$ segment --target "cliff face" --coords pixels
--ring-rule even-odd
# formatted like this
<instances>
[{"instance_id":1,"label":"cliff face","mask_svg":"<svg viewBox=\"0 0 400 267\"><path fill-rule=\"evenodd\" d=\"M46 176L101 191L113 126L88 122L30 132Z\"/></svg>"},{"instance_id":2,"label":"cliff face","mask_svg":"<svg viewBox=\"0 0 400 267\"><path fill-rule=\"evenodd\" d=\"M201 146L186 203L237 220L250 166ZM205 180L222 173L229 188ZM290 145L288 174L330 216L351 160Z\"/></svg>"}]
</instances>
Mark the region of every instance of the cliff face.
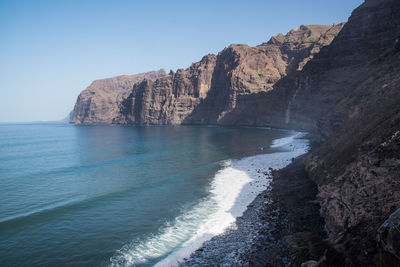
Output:
<instances>
[{"instance_id":1,"label":"cliff face","mask_svg":"<svg viewBox=\"0 0 400 267\"><path fill-rule=\"evenodd\" d=\"M319 197L329 239L336 249L344 255L348 266L367 266L379 264L400 264L398 257L400 250L399 241L390 247L386 245L393 241L377 238L377 231L390 214L400 207L400 61L400 2L391 0L368 0L354 11L348 22L330 46L324 48L290 81L297 80L299 84L296 97L291 106L292 119L296 121L309 120L323 142L319 150L312 155L307 164L308 172L319 188Z\"/></svg>"},{"instance_id":2,"label":"cliff face","mask_svg":"<svg viewBox=\"0 0 400 267\"><path fill-rule=\"evenodd\" d=\"M298 72L319 52L321 48L331 43L342 28L343 24L330 26L320 25L301 26L292 30L285 36L280 34L271 38L269 42L253 47L246 45L232 45L222 51L217 55L206 55L200 62L194 63L187 69L178 69L176 73L171 72L165 76L163 71L145 73L129 76L122 76L94 81L89 87L80 94L75 106L71 123L80 124L105 124L109 123L120 124L210 124L233 125L268 125L273 124L286 127L285 119L289 96L287 91L272 93L276 83L288 75Z\"/></svg>"},{"instance_id":3,"label":"cliff face","mask_svg":"<svg viewBox=\"0 0 400 267\"><path fill-rule=\"evenodd\" d=\"M367 79L371 79L371 74L376 73L375 67L380 63L370 65L372 60L376 60L394 46L395 41L399 34L399 26L398 21L399 11L396 1L388 0L368 0L354 11L346 24L331 45L324 48L307 64L302 72L280 81L284 88L296 88L292 94L294 98L291 105L290 112L293 123L306 122L313 124L311 128L316 129L324 139L341 126L350 108L354 108L363 97L368 95L367 91L373 91L368 88L355 90Z\"/></svg>"},{"instance_id":4,"label":"cliff face","mask_svg":"<svg viewBox=\"0 0 400 267\"><path fill-rule=\"evenodd\" d=\"M133 89L127 98L122 103L119 116L114 119L114 123L123 124L180 124L185 117L203 100L207 97L207 94L210 89L212 77L216 61L216 56L211 54L206 56L199 62L193 64L187 69L178 69L176 73L171 71L169 74L153 81L146 79L141 82L134 85Z\"/></svg>"},{"instance_id":5,"label":"cliff face","mask_svg":"<svg viewBox=\"0 0 400 267\"><path fill-rule=\"evenodd\" d=\"M287 75L302 69L306 62L310 60L322 47L329 44L340 30L344 24L331 26L316 25L302 26L289 32L285 37L281 34L274 37L267 43L254 47L243 45L232 45L222 51L217 55L207 55L199 62L193 64L186 70L180 69L152 82L147 80L135 85L131 93L122 104L119 115L114 119L113 123L126 124L219 124L264 125L269 121L255 121L252 103L242 102L238 105L242 97L255 96L262 92L270 92L274 87L275 83Z\"/></svg>"},{"instance_id":6,"label":"cliff face","mask_svg":"<svg viewBox=\"0 0 400 267\"><path fill-rule=\"evenodd\" d=\"M166 74L163 70L149 72L133 75L124 75L106 79L96 80L79 95L73 111L71 123L78 124L103 124L112 123L113 119L118 115L121 101L131 92L133 84L141 81L145 78L154 80Z\"/></svg>"}]
</instances>

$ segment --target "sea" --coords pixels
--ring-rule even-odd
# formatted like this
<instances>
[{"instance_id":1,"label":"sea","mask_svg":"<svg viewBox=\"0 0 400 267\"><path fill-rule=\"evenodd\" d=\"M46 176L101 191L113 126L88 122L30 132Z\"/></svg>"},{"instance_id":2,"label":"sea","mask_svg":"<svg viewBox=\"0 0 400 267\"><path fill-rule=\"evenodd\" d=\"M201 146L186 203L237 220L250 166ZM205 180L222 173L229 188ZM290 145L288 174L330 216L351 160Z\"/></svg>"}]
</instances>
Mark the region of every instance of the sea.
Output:
<instances>
[{"instance_id":1,"label":"sea","mask_svg":"<svg viewBox=\"0 0 400 267\"><path fill-rule=\"evenodd\" d=\"M292 159L306 152L308 148L308 142L303 133L269 128L194 126L79 126L66 123L2 123L0 127L0 266L177 266L204 242L234 226L235 219L243 213L256 195L269 187L271 169L279 169L290 163Z\"/></svg>"}]
</instances>

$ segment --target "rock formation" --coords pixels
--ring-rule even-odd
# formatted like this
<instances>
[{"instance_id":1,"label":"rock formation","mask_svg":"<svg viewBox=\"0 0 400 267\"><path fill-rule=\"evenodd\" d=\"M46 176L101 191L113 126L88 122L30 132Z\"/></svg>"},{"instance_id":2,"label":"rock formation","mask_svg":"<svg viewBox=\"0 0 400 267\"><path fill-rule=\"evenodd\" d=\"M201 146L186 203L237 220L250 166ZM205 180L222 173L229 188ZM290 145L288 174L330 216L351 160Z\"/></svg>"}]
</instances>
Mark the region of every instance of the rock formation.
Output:
<instances>
[{"instance_id":1,"label":"rock formation","mask_svg":"<svg viewBox=\"0 0 400 267\"><path fill-rule=\"evenodd\" d=\"M329 240L345 258L346 266L366 266L382 264L382 258L378 259L377 248L382 247L382 243L376 238L377 230L389 215L400 207L400 70L400 52L396 47L400 33L400 2L391 0L368 0L353 12L347 24L331 44L325 48L295 77L302 85L292 106L292 117L294 121L308 120L314 123L314 128L323 143L308 161L307 168L310 176L318 184L319 190L318 198L321 204ZM395 262L389 263L395 265L400 263L399 259ZM397 259L393 253L390 258Z\"/></svg>"},{"instance_id":2,"label":"rock formation","mask_svg":"<svg viewBox=\"0 0 400 267\"><path fill-rule=\"evenodd\" d=\"M217 55L206 55L200 62L194 63L187 69L178 69L176 73L171 71L168 75L161 77L163 73L155 72L130 76L123 76L95 81L79 96L74 109L74 115L71 122L77 124L99 124L103 123L130 124L204 124L260 125L273 124L269 120L255 114L263 114L262 109L265 101L258 101L258 95L272 91L276 83L284 77L291 73L298 72L323 47L329 44L342 28L343 24L330 26L316 25L301 26L292 30L285 36L280 34L271 38L269 42L253 47L246 45L232 45L226 48ZM267 94L266 101L273 99L272 110L277 109L275 113L268 113L268 118L273 118L277 121L284 117L287 104L287 96L278 95L275 100Z\"/></svg>"},{"instance_id":3,"label":"rock formation","mask_svg":"<svg viewBox=\"0 0 400 267\"><path fill-rule=\"evenodd\" d=\"M343 24L330 26L316 25L301 26L292 30L285 36L281 34L272 37L270 41L255 47L250 47L246 45L232 45L222 51L218 54L209 95L182 123L189 124L251 125L271 125L273 122L267 119L272 116L276 122L284 117L285 111L282 107L286 107L287 98L284 94L276 98L270 97L276 83L286 76L301 70L306 63L324 46L328 45L342 28ZM268 118L263 117L262 105L268 105L271 110L268 114ZM262 96L266 96L263 102Z\"/></svg>"},{"instance_id":4,"label":"rock formation","mask_svg":"<svg viewBox=\"0 0 400 267\"><path fill-rule=\"evenodd\" d=\"M167 75L153 81L146 79L139 83L135 84L129 96L122 103L119 116L116 117L113 122L120 124L180 124L184 118L186 118L200 102L206 98L211 86L212 76L216 62L216 56L210 54L204 57L201 61L193 64L187 69L178 69L176 73L172 71Z\"/></svg>"},{"instance_id":5,"label":"rock formation","mask_svg":"<svg viewBox=\"0 0 400 267\"><path fill-rule=\"evenodd\" d=\"M121 101L131 92L133 84L141 81L145 78L153 80L165 75L164 69L158 71L154 71L132 75L124 75L111 78L96 80L79 95L73 111L71 123L78 124L107 124L112 123L113 119L118 115Z\"/></svg>"}]
</instances>

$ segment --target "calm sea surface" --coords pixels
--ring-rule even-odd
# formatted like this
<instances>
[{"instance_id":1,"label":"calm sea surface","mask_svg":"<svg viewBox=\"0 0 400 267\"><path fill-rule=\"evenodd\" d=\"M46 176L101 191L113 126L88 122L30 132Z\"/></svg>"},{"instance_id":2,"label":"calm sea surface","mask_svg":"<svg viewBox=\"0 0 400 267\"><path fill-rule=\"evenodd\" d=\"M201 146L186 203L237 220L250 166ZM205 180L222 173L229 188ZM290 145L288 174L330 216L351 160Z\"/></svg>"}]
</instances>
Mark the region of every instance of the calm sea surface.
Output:
<instances>
[{"instance_id":1,"label":"calm sea surface","mask_svg":"<svg viewBox=\"0 0 400 267\"><path fill-rule=\"evenodd\" d=\"M217 171L222 169L226 160L261 153L272 153L269 148L273 139L285 137L288 132L256 128L229 128L188 126L172 127L77 126L59 123L38 124L0 124L0 266L93 266L126 265L144 266L153 265L174 251L196 231L196 227L212 211L212 207L199 209L203 213L184 217L210 195L210 184Z\"/></svg>"}]
</instances>

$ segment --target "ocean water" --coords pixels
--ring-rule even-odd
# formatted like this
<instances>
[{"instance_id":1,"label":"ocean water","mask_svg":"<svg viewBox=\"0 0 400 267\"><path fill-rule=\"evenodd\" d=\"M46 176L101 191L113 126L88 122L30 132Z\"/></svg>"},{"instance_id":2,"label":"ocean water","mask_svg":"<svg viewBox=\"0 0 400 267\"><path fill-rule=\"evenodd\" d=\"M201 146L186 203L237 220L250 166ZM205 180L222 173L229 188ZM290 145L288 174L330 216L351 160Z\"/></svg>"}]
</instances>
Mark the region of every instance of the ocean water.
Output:
<instances>
[{"instance_id":1,"label":"ocean water","mask_svg":"<svg viewBox=\"0 0 400 267\"><path fill-rule=\"evenodd\" d=\"M189 126L170 127L78 126L60 123L44 123L40 124L0 124L0 266L123 266L166 266L175 265L212 236L221 233L239 217L257 193L268 186L269 180L259 173L259 168L281 168L293 158L307 151L307 141L298 139L302 134L288 131L257 128L232 128Z\"/></svg>"}]
</instances>

